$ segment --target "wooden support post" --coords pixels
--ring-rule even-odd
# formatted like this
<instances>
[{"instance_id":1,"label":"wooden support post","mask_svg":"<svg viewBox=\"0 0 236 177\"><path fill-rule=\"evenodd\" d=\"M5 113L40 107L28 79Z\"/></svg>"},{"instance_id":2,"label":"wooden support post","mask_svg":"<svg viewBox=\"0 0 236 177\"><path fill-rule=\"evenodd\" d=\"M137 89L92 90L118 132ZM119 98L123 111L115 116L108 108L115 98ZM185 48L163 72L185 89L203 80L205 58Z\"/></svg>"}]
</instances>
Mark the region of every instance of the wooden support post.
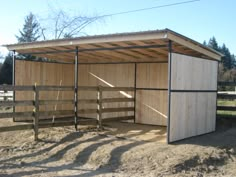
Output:
<instances>
[{"instance_id":1,"label":"wooden support post","mask_svg":"<svg viewBox=\"0 0 236 177\"><path fill-rule=\"evenodd\" d=\"M168 120L167 131L167 142L170 143L170 117L171 101L171 72L172 68L171 70L172 66L171 68L172 60L172 42L173 41L169 40L168 47L169 51L168 60L168 118L167 122Z\"/></svg>"},{"instance_id":2,"label":"wooden support post","mask_svg":"<svg viewBox=\"0 0 236 177\"><path fill-rule=\"evenodd\" d=\"M75 81L74 79L74 111L75 127L76 131L78 130L78 126L77 128L78 122L78 48L76 45L75 56L75 71L74 75L75 73L74 77Z\"/></svg>"},{"instance_id":3,"label":"wooden support post","mask_svg":"<svg viewBox=\"0 0 236 177\"><path fill-rule=\"evenodd\" d=\"M14 49L12 56L12 86L15 86L15 51ZM13 122L17 121L15 119L15 106L13 106ZM15 90L13 90L13 102L15 102Z\"/></svg>"},{"instance_id":4,"label":"wooden support post","mask_svg":"<svg viewBox=\"0 0 236 177\"><path fill-rule=\"evenodd\" d=\"M35 135L34 137L35 141L38 141L38 132L39 116L39 91L35 82L34 93L34 129Z\"/></svg>"},{"instance_id":5,"label":"wooden support post","mask_svg":"<svg viewBox=\"0 0 236 177\"><path fill-rule=\"evenodd\" d=\"M4 97L3 97L5 102L6 100L7 102L7 98L6 94L8 93L5 89L4 91Z\"/></svg>"},{"instance_id":6,"label":"wooden support post","mask_svg":"<svg viewBox=\"0 0 236 177\"><path fill-rule=\"evenodd\" d=\"M97 98L98 102L97 106L98 110L97 116L98 126L99 129L102 129L102 86L99 85L98 87Z\"/></svg>"},{"instance_id":7,"label":"wooden support post","mask_svg":"<svg viewBox=\"0 0 236 177\"><path fill-rule=\"evenodd\" d=\"M135 63L135 67L134 80L134 123L136 123L136 89L137 85L136 87L137 83L137 63Z\"/></svg>"}]
</instances>

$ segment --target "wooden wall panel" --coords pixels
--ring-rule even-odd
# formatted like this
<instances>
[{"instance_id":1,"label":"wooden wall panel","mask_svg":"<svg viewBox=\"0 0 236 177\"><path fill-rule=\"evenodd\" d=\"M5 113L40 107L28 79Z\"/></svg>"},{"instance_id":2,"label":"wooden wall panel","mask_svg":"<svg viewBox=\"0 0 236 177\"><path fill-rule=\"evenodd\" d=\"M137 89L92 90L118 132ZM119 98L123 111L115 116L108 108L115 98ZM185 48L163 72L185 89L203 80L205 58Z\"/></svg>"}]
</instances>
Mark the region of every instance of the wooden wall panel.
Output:
<instances>
[{"instance_id":1,"label":"wooden wall panel","mask_svg":"<svg viewBox=\"0 0 236 177\"><path fill-rule=\"evenodd\" d=\"M134 87L134 64L99 64L97 65L79 65L79 71L78 75L79 79L79 86L97 86L99 85L109 87ZM130 92L122 92L116 91L118 92L103 92L103 98L126 97L131 97L131 99L134 95ZM80 91L79 94L79 99L95 99L97 98L97 94L96 92L86 91ZM109 103L103 105L104 108L108 108L115 107L113 108L123 107L130 106L128 107L133 107L133 103ZM118 113L109 113L103 114L103 118L112 117L125 116L129 115L133 115L133 113L131 112L122 112ZM96 109L98 105L94 104L79 104L79 109L92 108ZM80 116L96 118L96 114L81 114Z\"/></svg>"},{"instance_id":2,"label":"wooden wall panel","mask_svg":"<svg viewBox=\"0 0 236 177\"><path fill-rule=\"evenodd\" d=\"M74 65L66 64L46 63L20 60L16 60L15 77L15 85L35 85L35 83L38 85L53 85L72 86L74 83ZM74 92L69 91L66 92L62 91L44 91L39 93L40 99L48 100L52 99L56 100L57 99L73 99ZM54 104L56 105L50 105L40 106L40 110L69 110L73 109L73 104L60 105ZM34 96L33 92L16 91L16 100L33 100ZM25 111L32 111L33 107L31 106L23 106L19 107L16 107L16 111L22 112Z\"/></svg>"},{"instance_id":3,"label":"wooden wall panel","mask_svg":"<svg viewBox=\"0 0 236 177\"><path fill-rule=\"evenodd\" d=\"M172 64L171 79L171 83L172 89L176 89L176 90L180 89L189 90L216 90L217 88L217 74L218 62L216 61L210 60L206 60L199 58L183 55L173 53L172 56Z\"/></svg>"},{"instance_id":4,"label":"wooden wall panel","mask_svg":"<svg viewBox=\"0 0 236 177\"><path fill-rule=\"evenodd\" d=\"M137 88L163 88L167 89L168 87L168 64L166 63L150 63L146 64L137 64Z\"/></svg>"},{"instance_id":5,"label":"wooden wall panel","mask_svg":"<svg viewBox=\"0 0 236 177\"><path fill-rule=\"evenodd\" d=\"M171 117L170 122L170 135L169 137L171 142L198 135L214 131L215 130L216 102L216 93L196 93L180 92L178 93L171 93L171 108L170 113Z\"/></svg>"},{"instance_id":6,"label":"wooden wall panel","mask_svg":"<svg viewBox=\"0 0 236 177\"><path fill-rule=\"evenodd\" d=\"M199 58L192 57L173 53L171 66L172 70L171 79L171 87L170 114L169 141L171 142L194 136L214 131L215 130L216 108L216 92L211 92L217 89L217 70L218 66L216 61L206 60Z\"/></svg>"},{"instance_id":7,"label":"wooden wall panel","mask_svg":"<svg viewBox=\"0 0 236 177\"><path fill-rule=\"evenodd\" d=\"M63 85L74 86L74 65L64 64L47 63L24 61L16 60L16 85L34 85L36 81L37 85ZM134 87L135 64L100 64L98 65L79 65L78 72L79 86L98 86L98 85L114 87ZM137 107L137 112L136 116L138 117L137 122L140 123L162 125L166 125L166 118L165 118L167 107L167 91L137 91L138 102ZM162 63L157 64L153 63L154 64L137 64L137 86L145 88L167 88L167 63L162 64ZM41 92L40 97L42 99L73 99L73 92L64 92L48 91L46 92ZM103 96L104 98L125 97L134 97L133 92L104 92ZM73 104L68 105L50 105L40 106L40 110L54 110L73 109ZM93 91L83 91L79 90L78 95L79 99L97 99L97 93ZM103 105L104 108L119 107L133 107L134 103L108 103ZM33 93L16 92L16 100L33 99ZM108 117L112 117L133 115L133 112L109 113L103 114L104 118ZM92 108L97 109L97 104L82 104L78 103L78 108L81 109ZM32 111L33 107L18 107L16 111ZM81 114L78 116L85 117L96 118L96 114ZM160 111L164 116L159 115L150 110L153 108ZM143 103L150 107L142 106Z\"/></svg>"},{"instance_id":8,"label":"wooden wall panel","mask_svg":"<svg viewBox=\"0 0 236 177\"><path fill-rule=\"evenodd\" d=\"M158 125L166 126L167 125L167 121L168 95L167 97L168 91L162 91L138 90L136 93L136 122L139 123L147 124Z\"/></svg>"},{"instance_id":9,"label":"wooden wall panel","mask_svg":"<svg viewBox=\"0 0 236 177\"><path fill-rule=\"evenodd\" d=\"M119 87L133 87L134 85L134 64L97 64L93 65L79 65L79 74L78 72L79 80L79 86L98 86L96 85Z\"/></svg>"},{"instance_id":10,"label":"wooden wall panel","mask_svg":"<svg viewBox=\"0 0 236 177\"><path fill-rule=\"evenodd\" d=\"M137 98L136 105L136 122L139 123L158 125L161 125L166 126L167 124L167 115L168 101L167 90L165 91L151 90L137 90L136 94ZM137 64L137 88L142 88L163 89L168 89L168 64L166 63L151 63L145 64L141 63L143 64Z\"/></svg>"}]
</instances>

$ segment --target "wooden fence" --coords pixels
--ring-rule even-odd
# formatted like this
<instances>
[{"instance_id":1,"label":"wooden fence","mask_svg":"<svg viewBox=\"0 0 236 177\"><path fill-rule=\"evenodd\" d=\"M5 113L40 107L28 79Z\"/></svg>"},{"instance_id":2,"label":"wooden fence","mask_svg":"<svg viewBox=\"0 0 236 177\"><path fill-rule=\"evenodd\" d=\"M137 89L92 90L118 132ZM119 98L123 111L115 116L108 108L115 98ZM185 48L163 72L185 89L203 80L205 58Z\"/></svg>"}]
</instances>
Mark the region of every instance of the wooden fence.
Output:
<instances>
[{"instance_id":1,"label":"wooden fence","mask_svg":"<svg viewBox=\"0 0 236 177\"><path fill-rule=\"evenodd\" d=\"M236 82L218 82L218 86L217 103L217 117L220 118L236 118L236 92L235 88L236 86Z\"/></svg>"},{"instance_id":2,"label":"wooden fence","mask_svg":"<svg viewBox=\"0 0 236 177\"><path fill-rule=\"evenodd\" d=\"M13 92L11 91L0 91L0 101L7 101L10 100L8 101L13 100Z\"/></svg>"},{"instance_id":3,"label":"wooden fence","mask_svg":"<svg viewBox=\"0 0 236 177\"><path fill-rule=\"evenodd\" d=\"M107 87L97 86L99 87L91 86L82 86L78 87L78 91L88 91L97 92L97 99L78 99L78 103L93 104L97 104L97 109L86 109L62 110L44 111L40 111L39 107L42 105L57 104L73 104L77 105L73 99L55 100L41 100L39 96L41 91L70 91L74 92L74 86L12 86L2 85L4 86L0 86L0 90L9 92L20 91L34 92L34 100L20 100L5 101L0 101L0 106L11 106L14 108L18 106L32 106L35 108L31 111L23 112L12 112L0 113L0 118L22 118L23 122L27 121L23 118L32 118L31 120L27 120L28 124L19 125L4 127L0 127L0 132L20 130L33 129L35 134L35 140L39 139L38 138L38 129L40 128L53 127L75 125L77 129L77 123L80 125L94 124L101 127L103 121L125 120L129 120L134 119L134 116L118 117L107 118L103 120L102 115L103 113L120 112L134 112L135 108L133 107L103 108L103 103L126 102L134 102L135 98L103 98L103 93L105 92L130 91L134 92L134 88L128 87ZM82 118L78 117L77 118L78 114L87 114L89 113L93 113L97 114L97 119L86 118ZM48 116L58 116L61 118L44 119Z\"/></svg>"}]
</instances>

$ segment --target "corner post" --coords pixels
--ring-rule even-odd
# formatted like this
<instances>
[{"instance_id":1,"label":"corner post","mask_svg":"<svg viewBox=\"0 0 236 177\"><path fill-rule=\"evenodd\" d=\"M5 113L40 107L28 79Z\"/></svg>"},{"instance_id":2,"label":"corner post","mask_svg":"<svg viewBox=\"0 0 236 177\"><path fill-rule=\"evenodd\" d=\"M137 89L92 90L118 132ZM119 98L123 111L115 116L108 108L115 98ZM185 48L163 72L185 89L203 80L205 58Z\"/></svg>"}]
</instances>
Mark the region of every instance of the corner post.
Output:
<instances>
[{"instance_id":1,"label":"corner post","mask_svg":"<svg viewBox=\"0 0 236 177\"><path fill-rule=\"evenodd\" d=\"M15 87L15 50L13 50L12 59L12 86ZM13 106L13 122L17 121L15 119L15 106ZM15 102L15 88L13 91L13 102Z\"/></svg>"},{"instance_id":2,"label":"corner post","mask_svg":"<svg viewBox=\"0 0 236 177\"><path fill-rule=\"evenodd\" d=\"M169 40L168 45L168 53L169 51L168 58L168 118L167 122L168 120L167 129L167 142L169 145L170 141L170 118L171 114L170 116L171 106L171 72L172 68L171 70L172 60L172 42L173 41Z\"/></svg>"},{"instance_id":3,"label":"corner post","mask_svg":"<svg viewBox=\"0 0 236 177\"><path fill-rule=\"evenodd\" d=\"M216 106L215 119L215 128L214 132L216 130L216 126L217 116L217 106L218 102L217 104L218 93L219 89L218 88L219 72L219 64L220 64L218 60L217 63L217 69L216 82L216 91L217 89L216 94ZM236 92L236 87L235 90Z\"/></svg>"},{"instance_id":4,"label":"corner post","mask_svg":"<svg viewBox=\"0 0 236 177\"><path fill-rule=\"evenodd\" d=\"M76 46L75 53L75 65L74 80L74 114L75 128L77 132L78 128L78 126L77 128L78 122L78 51L79 53L78 48L78 46Z\"/></svg>"},{"instance_id":5,"label":"corner post","mask_svg":"<svg viewBox=\"0 0 236 177\"><path fill-rule=\"evenodd\" d=\"M38 136L39 120L39 88L38 90L37 85L35 82L34 91L34 133L35 131L34 140L37 141L38 141Z\"/></svg>"},{"instance_id":6,"label":"corner post","mask_svg":"<svg viewBox=\"0 0 236 177\"><path fill-rule=\"evenodd\" d=\"M137 63L135 63L135 66L134 71L135 69L134 74L134 123L136 123L136 100L137 102L136 97L136 92L137 78Z\"/></svg>"}]
</instances>

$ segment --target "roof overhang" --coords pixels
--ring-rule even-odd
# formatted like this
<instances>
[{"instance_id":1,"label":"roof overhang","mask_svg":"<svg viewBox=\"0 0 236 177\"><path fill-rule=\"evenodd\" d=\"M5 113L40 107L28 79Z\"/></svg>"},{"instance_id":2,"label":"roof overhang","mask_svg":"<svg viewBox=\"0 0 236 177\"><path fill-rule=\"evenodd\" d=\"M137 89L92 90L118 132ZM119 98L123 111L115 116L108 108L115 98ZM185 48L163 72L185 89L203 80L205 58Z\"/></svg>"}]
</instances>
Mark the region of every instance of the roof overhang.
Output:
<instances>
[{"instance_id":1,"label":"roof overhang","mask_svg":"<svg viewBox=\"0 0 236 177\"><path fill-rule=\"evenodd\" d=\"M214 60L220 60L223 55L220 53L193 40L168 29L160 30L140 32L103 35L80 37L76 38L52 40L27 43L4 45L9 49L7 50L15 51L22 54L31 54L36 56L48 58L60 61L74 61L74 52L77 46L79 50L79 62L84 63L91 63L98 62L96 63L109 62L134 62L157 61L168 60L168 41L170 40L173 42L172 47L173 52Z\"/></svg>"}]
</instances>

